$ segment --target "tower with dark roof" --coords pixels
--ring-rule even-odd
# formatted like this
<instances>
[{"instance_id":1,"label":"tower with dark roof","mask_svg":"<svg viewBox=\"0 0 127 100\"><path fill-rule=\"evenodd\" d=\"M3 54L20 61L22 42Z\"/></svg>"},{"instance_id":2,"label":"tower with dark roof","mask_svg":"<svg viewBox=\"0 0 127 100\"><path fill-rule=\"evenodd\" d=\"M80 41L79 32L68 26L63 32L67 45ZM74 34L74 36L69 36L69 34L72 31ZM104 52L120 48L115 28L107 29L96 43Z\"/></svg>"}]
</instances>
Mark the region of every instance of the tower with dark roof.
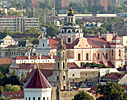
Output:
<instances>
[{"instance_id":1,"label":"tower with dark roof","mask_svg":"<svg viewBox=\"0 0 127 100\"><path fill-rule=\"evenodd\" d=\"M37 69L35 69L33 73L24 86L24 100L51 100L51 90L52 88L50 84L42 73L39 69L38 67Z\"/></svg>"},{"instance_id":2,"label":"tower with dark roof","mask_svg":"<svg viewBox=\"0 0 127 100\"><path fill-rule=\"evenodd\" d=\"M74 12L74 11L71 7L68 11L67 17L65 17L65 23L61 29L59 34L59 38L62 38L64 41L65 42L68 44L72 44L77 38L82 38L84 33L83 34L81 27L80 29L79 25L76 25L75 20L75 16L73 12Z\"/></svg>"}]
</instances>

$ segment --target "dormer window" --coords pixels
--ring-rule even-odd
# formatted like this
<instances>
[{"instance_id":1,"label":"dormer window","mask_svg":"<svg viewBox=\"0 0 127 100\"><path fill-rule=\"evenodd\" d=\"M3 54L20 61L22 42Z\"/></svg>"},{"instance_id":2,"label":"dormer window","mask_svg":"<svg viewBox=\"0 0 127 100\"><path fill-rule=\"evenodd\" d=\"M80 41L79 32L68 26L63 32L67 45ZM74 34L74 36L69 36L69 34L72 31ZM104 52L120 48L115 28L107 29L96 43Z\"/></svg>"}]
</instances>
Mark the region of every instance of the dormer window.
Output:
<instances>
[{"instance_id":1,"label":"dormer window","mask_svg":"<svg viewBox=\"0 0 127 100\"><path fill-rule=\"evenodd\" d=\"M71 42L71 38L68 38L68 42L70 43Z\"/></svg>"}]
</instances>

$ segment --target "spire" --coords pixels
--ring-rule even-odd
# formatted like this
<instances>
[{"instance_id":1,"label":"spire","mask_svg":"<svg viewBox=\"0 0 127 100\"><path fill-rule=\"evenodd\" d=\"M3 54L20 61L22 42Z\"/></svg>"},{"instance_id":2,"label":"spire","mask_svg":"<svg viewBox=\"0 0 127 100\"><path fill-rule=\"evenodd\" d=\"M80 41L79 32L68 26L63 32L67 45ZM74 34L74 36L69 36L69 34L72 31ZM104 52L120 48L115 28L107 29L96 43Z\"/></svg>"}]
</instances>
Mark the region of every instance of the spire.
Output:
<instances>
[{"instance_id":1,"label":"spire","mask_svg":"<svg viewBox=\"0 0 127 100\"><path fill-rule=\"evenodd\" d=\"M72 6L68 11L68 16L74 16L73 12L75 11L72 9Z\"/></svg>"}]
</instances>

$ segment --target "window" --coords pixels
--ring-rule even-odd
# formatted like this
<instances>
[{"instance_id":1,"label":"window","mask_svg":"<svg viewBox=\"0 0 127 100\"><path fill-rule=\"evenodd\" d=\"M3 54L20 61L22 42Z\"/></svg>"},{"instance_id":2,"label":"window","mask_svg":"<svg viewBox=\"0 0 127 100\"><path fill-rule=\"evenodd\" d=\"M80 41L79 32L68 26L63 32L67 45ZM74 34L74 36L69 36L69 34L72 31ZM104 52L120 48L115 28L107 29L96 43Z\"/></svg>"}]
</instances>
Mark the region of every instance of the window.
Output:
<instances>
[{"instance_id":1,"label":"window","mask_svg":"<svg viewBox=\"0 0 127 100\"><path fill-rule=\"evenodd\" d=\"M59 68L59 61L58 63L58 70Z\"/></svg>"},{"instance_id":2,"label":"window","mask_svg":"<svg viewBox=\"0 0 127 100\"><path fill-rule=\"evenodd\" d=\"M26 99L27 100L27 96Z\"/></svg>"},{"instance_id":3,"label":"window","mask_svg":"<svg viewBox=\"0 0 127 100\"><path fill-rule=\"evenodd\" d=\"M63 33L64 33L63 29L62 32Z\"/></svg>"},{"instance_id":4,"label":"window","mask_svg":"<svg viewBox=\"0 0 127 100\"><path fill-rule=\"evenodd\" d=\"M49 100L49 97L47 97L47 100Z\"/></svg>"},{"instance_id":5,"label":"window","mask_svg":"<svg viewBox=\"0 0 127 100\"><path fill-rule=\"evenodd\" d=\"M97 58L100 59L100 55L98 53Z\"/></svg>"},{"instance_id":6,"label":"window","mask_svg":"<svg viewBox=\"0 0 127 100\"><path fill-rule=\"evenodd\" d=\"M45 100L45 97L43 97L43 100Z\"/></svg>"},{"instance_id":7,"label":"window","mask_svg":"<svg viewBox=\"0 0 127 100\"><path fill-rule=\"evenodd\" d=\"M74 77L74 74L71 75Z\"/></svg>"},{"instance_id":8,"label":"window","mask_svg":"<svg viewBox=\"0 0 127 100\"><path fill-rule=\"evenodd\" d=\"M33 97L33 100L35 100L35 97Z\"/></svg>"},{"instance_id":9,"label":"window","mask_svg":"<svg viewBox=\"0 0 127 100\"><path fill-rule=\"evenodd\" d=\"M68 29L68 33L71 33L70 29L69 31Z\"/></svg>"},{"instance_id":10,"label":"window","mask_svg":"<svg viewBox=\"0 0 127 100\"><path fill-rule=\"evenodd\" d=\"M43 46L44 48L44 44L43 42Z\"/></svg>"},{"instance_id":11,"label":"window","mask_svg":"<svg viewBox=\"0 0 127 100\"><path fill-rule=\"evenodd\" d=\"M71 38L68 38L68 42L71 42Z\"/></svg>"},{"instance_id":12,"label":"window","mask_svg":"<svg viewBox=\"0 0 127 100\"><path fill-rule=\"evenodd\" d=\"M78 54L78 60L80 60L80 54Z\"/></svg>"},{"instance_id":13,"label":"window","mask_svg":"<svg viewBox=\"0 0 127 100\"><path fill-rule=\"evenodd\" d=\"M71 22L73 22L73 17L71 17Z\"/></svg>"},{"instance_id":14,"label":"window","mask_svg":"<svg viewBox=\"0 0 127 100\"><path fill-rule=\"evenodd\" d=\"M121 50L119 50L119 56L121 56Z\"/></svg>"},{"instance_id":15,"label":"window","mask_svg":"<svg viewBox=\"0 0 127 100\"><path fill-rule=\"evenodd\" d=\"M112 57L113 55L113 49L112 51Z\"/></svg>"},{"instance_id":16,"label":"window","mask_svg":"<svg viewBox=\"0 0 127 100\"><path fill-rule=\"evenodd\" d=\"M106 53L106 59L108 59L108 53Z\"/></svg>"},{"instance_id":17,"label":"window","mask_svg":"<svg viewBox=\"0 0 127 100\"><path fill-rule=\"evenodd\" d=\"M63 86L63 90L65 90L65 86Z\"/></svg>"},{"instance_id":18,"label":"window","mask_svg":"<svg viewBox=\"0 0 127 100\"><path fill-rule=\"evenodd\" d=\"M65 76L63 76L63 80L65 80Z\"/></svg>"},{"instance_id":19,"label":"window","mask_svg":"<svg viewBox=\"0 0 127 100\"><path fill-rule=\"evenodd\" d=\"M65 63L63 61L63 70L65 67Z\"/></svg>"},{"instance_id":20,"label":"window","mask_svg":"<svg viewBox=\"0 0 127 100\"><path fill-rule=\"evenodd\" d=\"M59 80L59 76L57 76L57 80Z\"/></svg>"},{"instance_id":21,"label":"window","mask_svg":"<svg viewBox=\"0 0 127 100\"><path fill-rule=\"evenodd\" d=\"M29 100L32 100L30 98L29 96Z\"/></svg>"},{"instance_id":22,"label":"window","mask_svg":"<svg viewBox=\"0 0 127 100\"><path fill-rule=\"evenodd\" d=\"M40 100L40 97L38 97L38 100Z\"/></svg>"},{"instance_id":23,"label":"window","mask_svg":"<svg viewBox=\"0 0 127 100\"><path fill-rule=\"evenodd\" d=\"M89 54L87 52L86 56L86 60L89 60Z\"/></svg>"}]
</instances>

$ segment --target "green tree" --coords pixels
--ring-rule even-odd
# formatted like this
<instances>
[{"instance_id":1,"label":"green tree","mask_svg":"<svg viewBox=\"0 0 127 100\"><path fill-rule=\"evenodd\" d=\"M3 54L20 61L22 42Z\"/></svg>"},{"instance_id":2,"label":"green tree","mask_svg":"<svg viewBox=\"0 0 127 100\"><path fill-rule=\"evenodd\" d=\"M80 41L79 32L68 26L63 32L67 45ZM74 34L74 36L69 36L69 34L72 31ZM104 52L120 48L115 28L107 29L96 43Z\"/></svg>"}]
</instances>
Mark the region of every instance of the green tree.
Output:
<instances>
[{"instance_id":1,"label":"green tree","mask_svg":"<svg viewBox=\"0 0 127 100\"><path fill-rule=\"evenodd\" d=\"M34 45L37 44L39 44L39 39L34 39L32 42Z\"/></svg>"},{"instance_id":2,"label":"green tree","mask_svg":"<svg viewBox=\"0 0 127 100\"><path fill-rule=\"evenodd\" d=\"M5 86L7 92L8 91L20 91L20 87L17 85L13 85L13 86L10 84L8 84Z\"/></svg>"},{"instance_id":3,"label":"green tree","mask_svg":"<svg viewBox=\"0 0 127 100\"><path fill-rule=\"evenodd\" d=\"M21 90L19 86L18 85L14 85L12 86L11 87L11 91L20 91Z\"/></svg>"},{"instance_id":4,"label":"green tree","mask_svg":"<svg viewBox=\"0 0 127 100\"><path fill-rule=\"evenodd\" d=\"M22 83L25 78L25 75L23 71L21 77L21 79Z\"/></svg>"},{"instance_id":5,"label":"green tree","mask_svg":"<svg viewBox=\"0 0 127 100\"><path fill-rule=\"evenodd\" d=\"M0 71L0 86L3 85L4 82L3 81L4 76Z\"/></svg>"},{"instance_id":6,"label":"green tree","mask_svg":"<svg viewBox=\"0 0 127 100\"><path fill-rule=\"evenodd\" d=\"M6 87L6 91L11 91L11 84L6 84L5 89Z\"/></svg>"},{"instance_id":7,"label":"green tree","mask_svg":"<svg viewBox=\"0 0 127 100\"><path fill-rule=\"evenodd\" d=\"M30 30L26 30L26 33L30 34L28 33L34 33L34 34L38 33L38 29L36 28L31 28Z\"/></svg>"},{"instance_id":8,"label":"green tree","mask_svg":"<svg viewBox=\"0 0 127 100\"><path fill-rule=\"evenodd\" d=\"M78 91L80 92L74 96L74 100L94 100L93 96L92 96L86 92L85 93L82 89L82 91Z\"/></svg>"},{"instance_id":9,"label":"green tree","mask_svg":"<svg viewBox=\"0 0 127 100\"><path fill-rule=\"evenodd\" d=\"M126 100L127 96L126 94L127 94L124 90L124 88L122 88L122 86L117 83L113 82L107 82L106 85L99 84L97 88L97 89L96 93L99 94L103 95L103 97L100 97L99 100Z\"/></svg>"},{"instance_id":10,"label":"green tree","mask_svg":"<svg viewBox=\"0 0 127 100\"><path fill-rule=\"evenodd\" d=\"M4 90L4 89L1 85L0 88L0 97L1 95Z\"/></svg>"}]
</instances>

